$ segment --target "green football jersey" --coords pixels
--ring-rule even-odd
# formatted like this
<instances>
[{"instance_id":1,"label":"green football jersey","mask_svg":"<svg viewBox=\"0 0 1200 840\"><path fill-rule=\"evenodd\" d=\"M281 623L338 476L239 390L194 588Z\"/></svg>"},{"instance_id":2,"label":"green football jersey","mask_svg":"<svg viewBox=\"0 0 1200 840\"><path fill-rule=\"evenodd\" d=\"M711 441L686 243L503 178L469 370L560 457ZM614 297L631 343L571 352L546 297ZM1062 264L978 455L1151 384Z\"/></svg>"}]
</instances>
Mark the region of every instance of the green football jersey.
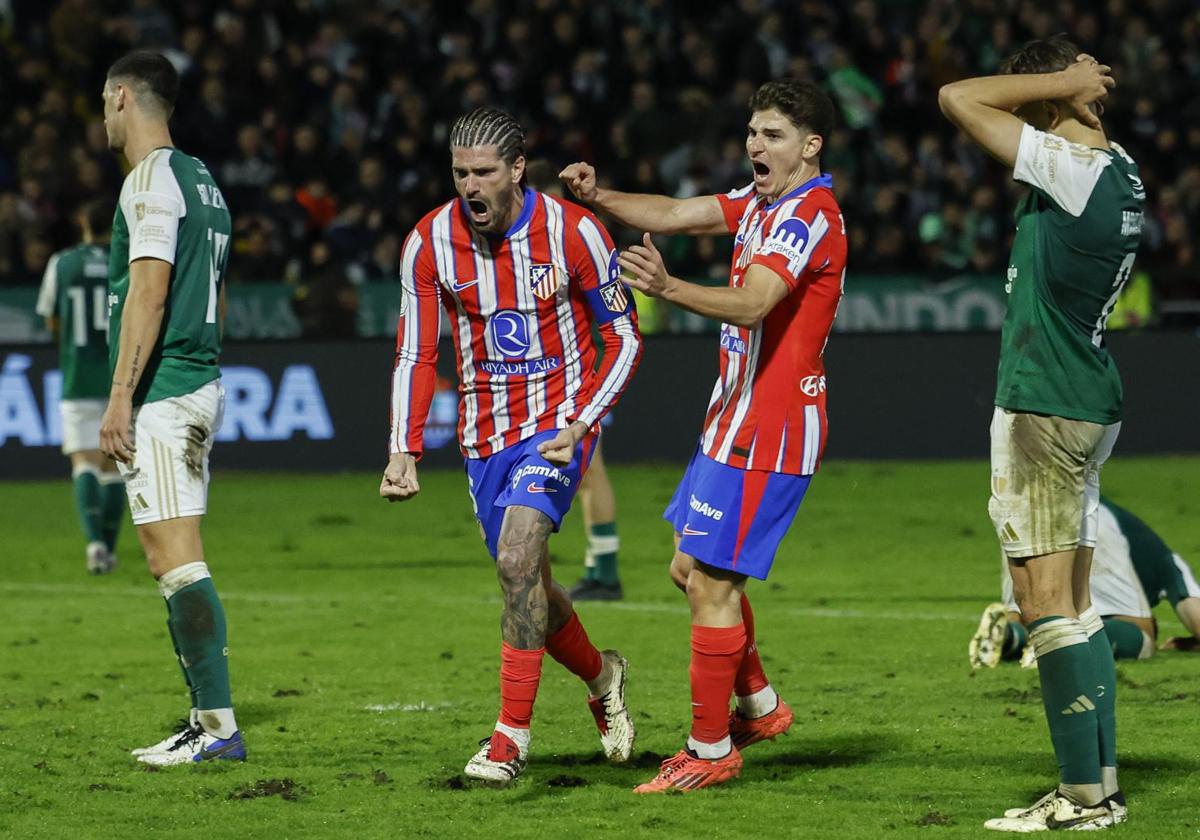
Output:
<instances>
[{"instance_id":1,"label":"green football jersey","mask_svg":"<svg viewBox=\"0 0 1200 840\"><path fill-rule=\"evenodd\" d=\"M65 400L107 398L110 384L107 342L107 281L109 250L108 245L83 244L55 253L47 263L35 311L44 317L56 317L58 321L59 364L62 375L61 398Z\"/></svg>"},{"instance_id":2,"label":"green football jersey","mask_svg":"<svg viewBox=\"0 0 1200 840\"><path fill-rule=\"evenodd\" d=\"M1136 574L1149 603L1153 607L1165 598L1173 607L1183 598L1200 596L1200 590L1190 569L1168 546L1162 538L1138 517L1103 497L1101 502L1114 516L1122 534L1128 542L1130 557Z\"/></svg>"},{"instance_id":3,"label":"green football jersey","mask_svg":"<svg viewBox=\"0 0 1200 840\"><path fill-rule=\"evenodd\" d=\"M206 165L174 148L160 148L150 153L125 179L114 221L108 277L109 295L109 371L116 369L122 313L128 291L130 262L143 258L157 258L173 265L159 340L151 352L133 400L135 405L190 393L220 376L218 361L221 344L218 303L228 259L231 219L222 195Z\"/></svg>"},{"instance_id":4,"label":"green football jersey","mask_svg":"<svg viewBox=\"0 0 1200 840\"><path fill-rule=\"evenodd\" d=\"M1122 389L1119 374L1103 340L1106 321L1131 273L1141 234L1145 194L1135 162L1116 144L1105 150L1075 144L1025 125L1014 170L1014 178L1033 187L1017 209L1017 230L1007 274L1008 307L1003 327L995 404L1008 410L1050 415L1102 424L1116 423L1121 417Z\"/></svg>"}]
</instances>

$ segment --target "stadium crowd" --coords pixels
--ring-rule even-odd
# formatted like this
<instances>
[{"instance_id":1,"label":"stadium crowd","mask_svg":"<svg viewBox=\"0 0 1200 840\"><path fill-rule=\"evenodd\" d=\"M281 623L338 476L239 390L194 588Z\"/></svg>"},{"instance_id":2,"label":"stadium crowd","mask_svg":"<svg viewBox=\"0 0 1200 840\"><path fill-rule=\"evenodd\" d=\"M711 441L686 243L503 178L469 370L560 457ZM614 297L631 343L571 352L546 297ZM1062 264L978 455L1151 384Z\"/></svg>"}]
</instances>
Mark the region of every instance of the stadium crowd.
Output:
<instances>
[{"instance_id":1,"label":"stadium crowd","mask_svg":"<svg viewBox=\"0 0 1200 840\"><path fill-rule=\"evenodd\" d=\"M824 157L848 223L852 272L918 272L932 278L1003 270L1017 186L964 140L936 111L938 86L964 76L998 71L1001 59L1024 40L1066 30L1087 51L1110 63L1119 84L1105 118L1113 135L1139 163L1149 197L1141 262L1162 297L1199 297L1200 264L1193 244L1200 222L1200 10L1189 0L1057 0L931 0L924 2L772 0L388 0L330 3L314 0L134 0L129 4L93 0L11 1L0 12L0 285L35 284L51 252L73 242L72 215L82 201L118 191L123 172L106 148L100 97L105 67L131 47L161 48L180 69L184 84L172 125L178 145L211 165L236 219L232 283L286 280L313 289L312 305L353 307L353 284L394 275L401 238L422 212L452 194L444 144L453 117L484 102L506 107L527 126L531 158L546 161L542 176L573 160L593 160L602 176L623 189L684 195L726 191L749 181L743 143L746 101L759 82L788 74L826 84L841 113ZM669 243L669 264L678 274L724 279L729 245L718 240Z\"/></svg>"}]
</instances>

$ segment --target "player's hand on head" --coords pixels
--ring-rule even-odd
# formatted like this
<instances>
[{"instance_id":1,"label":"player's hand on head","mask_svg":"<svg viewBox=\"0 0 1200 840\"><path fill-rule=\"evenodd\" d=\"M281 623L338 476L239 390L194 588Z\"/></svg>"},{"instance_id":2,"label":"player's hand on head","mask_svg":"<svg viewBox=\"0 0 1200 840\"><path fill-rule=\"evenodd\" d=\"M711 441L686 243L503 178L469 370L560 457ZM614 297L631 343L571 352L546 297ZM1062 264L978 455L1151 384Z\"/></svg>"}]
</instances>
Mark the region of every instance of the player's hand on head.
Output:
<instances>
[{"instance_id":1,"label":"player's hand on head","mask_svg":"<svg viewBox=\"0 0 1200 840\"><path fill-rule=\"evenodd\" d=\"M1072 94L1068 99L1080 120L1093 129L1099 129L1101 125L1099 117L1103 112L1103 102L1107 97L1110 90L1116 86L1116 81L1111 75L1111 67L1100 63L1093 56L1081 54L1076 57L1076 62L1062 71L1069 78Z\"/></svg>"},{"instance_id":2,"label":"player's hand on head","mask_svg":"<svg viewBox=\"0 0 1200 840\"><path fill-rule=\"evenodd\" d=\"M379 492L381 497L391 502L408 500L420 492L420 487L417 475L416 459L409 453L396 453L391 456L382 478Z\"/></svg>"},{"instance_id":3,"label":"player's hand on head","mask_svg":"<svg viewBox=\"0 0 1200 840\"><path fill-rule=\"evenodd\" d=\"M595 200L598 190L597 185L596 170L592 165L585 162L576 162L565 167L559 174L559 178L575 197L584 202L591 202Z\"/></svg>"},{"instance_id":4,"label":"player's hand on head","mask_svg":"<svg viewBox=\"0 0 1200 840\"><path fill-rule=\"evenodd\" d=\"M101 421L100 434L100 447L102 452L116 461L128 464L132 462L136 451L132 441L132 407L130 398L112 397L109 401Z\"/></svg>"},{"instance_id":5,"label":"player's hand on head","mask_svg":"<svg viewBox=\"0 0 1200 840\"><path fill-rule=\"evenodd\" d=\"M663 297L673 280L666 269L661 254L653 243L649 233L644 233L641 245L632 246L619 254L617 261L622 268L621 278L627 285L652 297Z\"/></svg>"}]
</instances>

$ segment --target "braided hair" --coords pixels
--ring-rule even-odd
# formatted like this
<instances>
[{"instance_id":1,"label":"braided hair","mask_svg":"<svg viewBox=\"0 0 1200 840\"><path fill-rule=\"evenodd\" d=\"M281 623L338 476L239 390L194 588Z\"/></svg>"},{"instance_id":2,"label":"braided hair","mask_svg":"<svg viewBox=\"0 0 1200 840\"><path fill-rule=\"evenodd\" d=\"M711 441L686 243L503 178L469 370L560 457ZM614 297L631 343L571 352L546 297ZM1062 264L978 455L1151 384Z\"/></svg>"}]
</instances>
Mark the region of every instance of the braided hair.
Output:
<instances>
[{"instance_id":1,"label":"braided hair","mask_svg":"<svg viewBox=\"0 0 1200 840\"><path fill-rule=\"evenodd\" d=\"M458 118L452 127L449 137L450 146L468 148L472 147L494 145L498 147L499 157L511 166L520 157L525 156L525 131L509 113L499 109L487 107L479 107Z\"/></svg>"}]
</instances>

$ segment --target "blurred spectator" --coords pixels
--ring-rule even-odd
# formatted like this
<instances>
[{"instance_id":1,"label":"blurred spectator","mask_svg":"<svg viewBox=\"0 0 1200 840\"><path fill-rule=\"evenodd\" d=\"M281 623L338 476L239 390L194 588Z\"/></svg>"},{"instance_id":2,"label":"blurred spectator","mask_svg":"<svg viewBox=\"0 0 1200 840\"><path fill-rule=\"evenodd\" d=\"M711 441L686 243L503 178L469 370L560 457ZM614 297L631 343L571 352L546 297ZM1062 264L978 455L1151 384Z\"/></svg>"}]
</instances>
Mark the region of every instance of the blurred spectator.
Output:
<instances>
[{"instance_id":1,"label":"blurred spectator","mask_svg":"<svg viewBox=\"0 0 1200 840\"><path fill-rule=\"evenodd\" d=\"M1008 220L1022 189L957 134L936 108L936 89L947 80L997 71L1001 60L1024 40L1067 30L1083 48L1111 65L1118 81L1105 118L1113 136L1139 163L1149 197L1140 266L1147 272L1157 298L1199 296L1200 156L1200 8L1191 0L1034 3L1030 0L782 2L751 0L724 3L549 0L353 3L228 0L222 3L130 0L116 16L91 0L3 4L9 15L0 64L0 284L28 278L26 258L48 240L53 249L69 245L71 212L82 202L118 189L124 164L108 152L98 98L109 62L139 44L162 49L180 69L184 83L172 129L181 148L204 159L218 175L236 219L253 218L235 233L233 267L239 283L277 275L293 260L312 261L307 238L319 234L332 259L353 263L360 277L388 277L391 243L451 192L445 143L450 123L463 110L488 101L513 111L528 129L528 151L554 170L575 158L593 160L606 183L682 196L725 191L749 182L743 143L747 98L764 79L785 74L810 78L827 87L841 113L822 163L832 172L852 244L851 273L905 271L941 278L963 272L1001 273L1010 241ZM717 239L681 245L677 257L696 277L724 277L729 243Z\"/></svg>"},{"instance_id":2,"label":"blurred spectator","mask_svg":"<svg viewBox=\"0 0 1200 840\"><path fill-rule=\"evenodd\" d=\"M307 338L332 339L355 337L358 302L358 294L351 282L344 264L336 257L328 244L320 239L312 244L301 277L301 282L294 292L293 305L302 328L302 335Z\"/></svg>"},{"instance_id":3,"label":"blurred spectator","mask_svg":"<svg viewBox=\"0 0 1200 840\"><path fill-rule=\"evenodd\" d=\"M261 129L255 124L245 124L239 130L237 136L237 154L225 162L220 170L219 182L231 211L234 215L259 209L265 199L265 189L272 180L276 171L274 157L263 143Z\"/></svg>"}]
</instances>

